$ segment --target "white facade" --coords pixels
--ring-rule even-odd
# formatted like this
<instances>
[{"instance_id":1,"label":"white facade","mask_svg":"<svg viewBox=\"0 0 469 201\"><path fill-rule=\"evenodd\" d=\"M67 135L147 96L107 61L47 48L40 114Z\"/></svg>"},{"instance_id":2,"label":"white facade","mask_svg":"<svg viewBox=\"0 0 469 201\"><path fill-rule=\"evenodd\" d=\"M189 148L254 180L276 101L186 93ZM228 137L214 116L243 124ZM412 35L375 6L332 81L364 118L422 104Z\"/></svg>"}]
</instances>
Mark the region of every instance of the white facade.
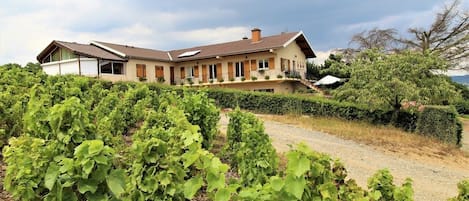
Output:
<instances>
[{"instance_id":1,"label":"white facade","mask_svg":"<svg viewBox=\"0 0 469 201\"><path fill-rule=\"evenodd\" d=\"M75 74L79 74L89 76L97 76L98 74L98 63L97 59L93 58L74 58L76 59L72 59L41 64L41 68L42 67L44 72L49 75L58 75Z\"/></svg>"}]
</instances>

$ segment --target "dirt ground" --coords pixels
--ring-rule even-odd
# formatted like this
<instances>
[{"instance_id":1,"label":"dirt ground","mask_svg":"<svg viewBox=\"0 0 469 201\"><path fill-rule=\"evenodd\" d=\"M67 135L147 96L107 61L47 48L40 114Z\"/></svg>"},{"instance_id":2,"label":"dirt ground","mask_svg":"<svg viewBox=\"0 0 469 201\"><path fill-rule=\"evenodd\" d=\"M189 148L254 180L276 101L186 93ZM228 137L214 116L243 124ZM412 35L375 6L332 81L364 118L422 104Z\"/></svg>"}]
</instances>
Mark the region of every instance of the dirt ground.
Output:
<instances>
[{"instance_id":1,"label":"dirt ground","mask_svg":"<svg viewBox=\"0 0 469 201\"><path fill-rule=\"evenodd\" d=\"M441 157L437 156L433 157L428 155L422 156L406 152L391 150L386 150L368 145L361 144L350 140L345 140L329 134L310 130L292 125L285 124L268 120L264 120L265 130L271 137L272 141L278 152L284 152L290 149L289 145L293 145L302 142L306 143L314 150L328 154L334 158L340 159L345 165L348 171L350 178L355 179L360 186L366 188L368 178L378 170L388 168L394 176L395 182L400 185L407 177L412 178L413 182L415 200L430 201L446 200L457 195L457 183L462 180L469 178L469 158L461 158ZM228 123L228 118L222 114L221 123L221 130L224 132Z\"/></svg>"}]
</instances>

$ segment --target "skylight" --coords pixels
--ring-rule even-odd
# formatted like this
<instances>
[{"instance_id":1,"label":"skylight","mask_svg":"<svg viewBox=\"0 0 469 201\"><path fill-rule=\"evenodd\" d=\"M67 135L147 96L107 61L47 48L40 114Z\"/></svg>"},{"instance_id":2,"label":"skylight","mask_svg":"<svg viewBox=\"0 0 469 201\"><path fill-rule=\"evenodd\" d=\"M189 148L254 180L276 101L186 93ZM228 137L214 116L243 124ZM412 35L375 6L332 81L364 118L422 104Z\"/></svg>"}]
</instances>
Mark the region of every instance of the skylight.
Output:
<instances>
[{"instance_id":1,"label":"skylight","mask_svg":"<svg viewBox=\"0 0 469 201\"><path fill-rule=\"evenodd\" d=\"M178 54L178 58L184 57L188 57L193 56L199 53L200 53L201 50L197 50L193 51L188 51L183 53L179 55Z\"/></svg>"}]
</instances>

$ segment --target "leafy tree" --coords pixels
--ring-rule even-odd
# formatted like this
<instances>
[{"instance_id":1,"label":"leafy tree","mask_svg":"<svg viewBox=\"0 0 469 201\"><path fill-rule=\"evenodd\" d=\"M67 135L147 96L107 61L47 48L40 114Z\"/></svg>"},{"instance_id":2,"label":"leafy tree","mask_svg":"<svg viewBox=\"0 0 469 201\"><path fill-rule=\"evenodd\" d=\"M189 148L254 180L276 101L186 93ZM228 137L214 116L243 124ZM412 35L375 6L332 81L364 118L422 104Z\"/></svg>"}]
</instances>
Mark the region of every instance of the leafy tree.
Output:
<instances>
[{"instance_id":1,"label":"leafy tree","mask_svg":"<svg viewBox=\"0 0 469 201\"><path fill-rule=\"evenodd\" d=\"M321 65L318 65L312 62L307 62L306 74L306 78L309 79L317 79L321 78L320 71L322 67Z\"/></svg>"},{"instance_id":2,"label":"leafy tree","mask_svg":"<svg viewBox=\"0 0 469 201\"><path fill-rule=\"evenodd\" d=\"M446 104L454 102L460 98L460 94L456 91L455 87L448 82L443 75L435 75L430 71L433 69L445 69L449 67L442 59L432 54L424 54L416 52L407 51L396 54L386 55L377 51L367 50L358 57L351 67L351 78L346 84L339 88L333 93L336 99L364 103L368 103L375 106L383 107L389 107L395 110L399 110L403 101L416 101L423 104Z\"/></svg>"},{"instance_id":3,"label":"leafy tree","mask_svg":"<svg viewBox=\"0 0 469 201\"><path fill-rule=\"evenodd\" d=\"M342 78L349 78L350 76L350 72L351 68L350 67L347 63L349 61L344 61L343 59L343 55L341 54L330 54L328 59L325 60L323 69L320 72L320 74L321 78L327 75L330 75Z\"/></svg>"}]
</instances>

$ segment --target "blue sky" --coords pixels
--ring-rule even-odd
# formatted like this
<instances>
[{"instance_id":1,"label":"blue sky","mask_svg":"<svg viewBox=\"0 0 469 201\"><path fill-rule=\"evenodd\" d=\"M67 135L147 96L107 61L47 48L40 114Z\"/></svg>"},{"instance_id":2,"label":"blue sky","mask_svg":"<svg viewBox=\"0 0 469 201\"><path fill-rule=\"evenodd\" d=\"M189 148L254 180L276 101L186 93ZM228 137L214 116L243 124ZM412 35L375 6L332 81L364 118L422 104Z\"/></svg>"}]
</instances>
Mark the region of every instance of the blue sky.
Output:
<instances>
[{"instance_id":1,"label":"blue sky","mask_svg":"<svg viewBox=\"0 0 469 201\"><path fill-rule=\"evenodd\" d=\"M408 27L428 27L434 19L434 14L441 9L445 2L441 0L344 0L340 1L320 0L291 0L287 1L247 0L230 1L204 0L191 1L187 0L156 1L146 0L112 0L108 1L90 0L71 1L65 0L34 0L30 1L18 0L3 0L0 9L0 64L12 62L23 64L29 61L35 62L36 55L54 39L84 43L94 40L118 43L162 50L169 50L241 39L244 35L250 37L250 30L254 27L262 28L262 35L272 35L287 31L303 31L321 60L328 55L331 49L348 47L348 42L353 34L372 28L394 28L404 34ZM461 0L462 7L469 7L469 0Z\"/></svg>"}]
</instances>

